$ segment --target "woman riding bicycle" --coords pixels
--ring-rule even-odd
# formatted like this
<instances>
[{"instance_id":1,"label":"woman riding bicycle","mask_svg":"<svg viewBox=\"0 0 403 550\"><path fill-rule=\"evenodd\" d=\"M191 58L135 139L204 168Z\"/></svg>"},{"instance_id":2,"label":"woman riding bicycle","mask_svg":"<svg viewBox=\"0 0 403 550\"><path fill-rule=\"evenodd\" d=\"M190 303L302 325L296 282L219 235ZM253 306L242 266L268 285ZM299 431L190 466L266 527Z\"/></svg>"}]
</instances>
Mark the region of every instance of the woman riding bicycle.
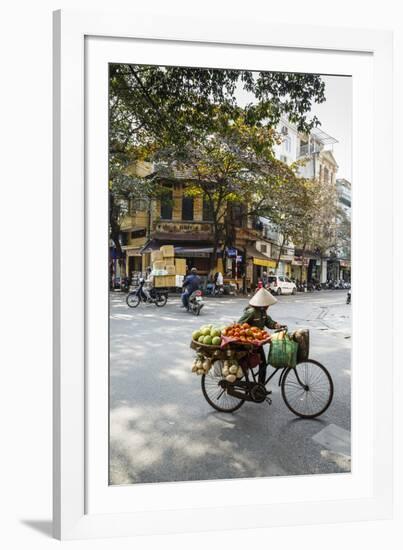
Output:
<instances>
[{"instance_id":1,"label":"woman riding bicycle","mask_svg":"<svg viewBox=\"0 0 403 550\"><path fill-rule=\"evenodd\" d=\"M251 299L248 306L239 320L238 323L247 323L252 326L255 326L261 329L266 327L270 329L279 329L284 326L273 320L267 313L268 307L277 303L277 299L269 292L264 288L260 288ZM262 362L259 369L258 382L265 384L267 364L263 348L261 348Z\"/></svg>"}]
</instances>

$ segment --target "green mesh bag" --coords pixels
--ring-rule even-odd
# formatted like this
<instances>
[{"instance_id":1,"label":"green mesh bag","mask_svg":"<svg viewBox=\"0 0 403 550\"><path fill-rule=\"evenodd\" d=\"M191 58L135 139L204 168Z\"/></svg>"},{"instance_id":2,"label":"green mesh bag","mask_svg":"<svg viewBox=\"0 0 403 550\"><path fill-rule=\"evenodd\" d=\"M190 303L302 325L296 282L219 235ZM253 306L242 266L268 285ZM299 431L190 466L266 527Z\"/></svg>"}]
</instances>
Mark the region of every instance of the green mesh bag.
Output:
<instances>
[{"instance_id":1,"label":"green mesh bag","mask_svg":"<svg viewBox=\"0 0 403 550\"><path fill-rule=\"evenodd\" d=\"M268 357L268 363L275 368L295 367L297 362L298 343L290 339L289 335L286 333L282 339L278 339L274 340L270 343L270 349Z\"/></svg>"}]
</instances>

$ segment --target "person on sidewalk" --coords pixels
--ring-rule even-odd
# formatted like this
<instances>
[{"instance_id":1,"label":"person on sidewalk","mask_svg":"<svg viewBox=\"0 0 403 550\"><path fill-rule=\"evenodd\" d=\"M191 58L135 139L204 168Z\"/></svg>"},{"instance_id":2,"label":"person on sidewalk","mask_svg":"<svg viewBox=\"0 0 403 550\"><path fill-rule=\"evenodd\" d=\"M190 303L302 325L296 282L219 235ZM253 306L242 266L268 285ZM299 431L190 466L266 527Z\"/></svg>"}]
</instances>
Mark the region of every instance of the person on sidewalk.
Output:
<instances>
[{"instance_id":1,"label":"person on sidewalk","mask_svg":"<svg viewBox=\"0 0 403 550\"><path fill-rule=\"evenodd\" d=\"M277 299L269 292L265 288L260 288L254 295L249 302L249 306L245 310L238 323L247 323L251 326L255 326L261 329L267 328L272 329L280 329L284 326L272 319L267 313L268 307L277 303ZM266 377L267 364L265 354L264 354L263 345L260 349L262 358L262 362L259 369L258 377L258 381L263 384L265 383Z\"/></svg>"}]
</instances>

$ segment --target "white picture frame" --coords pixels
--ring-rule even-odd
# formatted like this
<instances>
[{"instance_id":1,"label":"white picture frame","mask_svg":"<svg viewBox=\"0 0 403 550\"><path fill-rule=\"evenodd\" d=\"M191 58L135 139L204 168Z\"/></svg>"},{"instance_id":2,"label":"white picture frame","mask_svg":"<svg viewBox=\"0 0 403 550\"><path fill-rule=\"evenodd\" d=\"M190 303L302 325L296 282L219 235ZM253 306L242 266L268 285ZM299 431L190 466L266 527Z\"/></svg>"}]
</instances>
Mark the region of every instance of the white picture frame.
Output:
<instances>
[{"instance_id":1,"label":"white picture frame","mask_svg":"<svg viewBox=\"0 0 403 550\"><path fill-rule=\"evenodd\" d=\"M270 24L263 20L180 17L149 18L138 13L87 13L64 11L54 13L54 428L54 537L66 539L162 533L237 528L389 518L392 512L392 350L381 349L374 336L376 319L393 319L392 299L385 300L374 292L383 275L382 266L372 262L377 247L382 247L384 256L392 258L392 239L384 240L380 235L392 233L392 164L385 136L392 135L392 111L388 98L392 84L392 36L390 32ZM297 64L301 71L352 75L355 79L353 150L354 212L353 219L353 278L365 273L364 261L373 264L353 298L353 466L351 475L336 479L329 476L266 479L227 481L213 482L154 484L136 487L108 487L105 450L107 427L107 373L104 368L106 340L104 278L94 266L102 265L102 245L93 229L105 222L105 196L92 185L94 178L105 178L107 159L107 104L105 100L105 63L130 59L134 45L138 53L163 65L169 55L182 57L184 63L189 55L202 66L203 56L226 54L221 63L242 63L242 56L254 51L254 68L263 68L265 52L274 52L272 62ZM217 506L211 496L218 488L229 496ZM234 511L242 515L242 525L232 525ZM94 339L101 343L95 350ZM311 494L306 501L307 486Z\"/></svg>"}]
</instances>

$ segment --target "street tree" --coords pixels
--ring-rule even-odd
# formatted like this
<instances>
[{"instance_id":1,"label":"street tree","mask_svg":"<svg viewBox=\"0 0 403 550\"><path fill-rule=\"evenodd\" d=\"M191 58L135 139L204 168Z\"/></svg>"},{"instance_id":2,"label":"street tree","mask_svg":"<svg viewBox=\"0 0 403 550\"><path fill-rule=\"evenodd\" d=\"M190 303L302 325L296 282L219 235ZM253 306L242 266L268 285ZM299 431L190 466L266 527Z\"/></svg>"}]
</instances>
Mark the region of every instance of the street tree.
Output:
<instances>
[{"instance_id":1,"label":"street tree","mask_svg":"<svg viewBox=\"0 0 403 550\"><path fill-rule=\"evenodd\" d=\"M299 131L308 131L319 124L317 117L309 115L312 104L325 102L325 84L319 75L269 72L256 72L225 69L213 69L182 67L171 67L125 64L110 64L109 111L111 161L117 156L121 157L130 152L131 146L150 142L183 144L192 139L195 131L208 131L214 123L213 113L218 104L230 116L236 118L239 107L246 111L245 122L251 126L263 124L275 128L283 115L297 125ZM240 105L237 99L242 88L250 102L246 105Z\"/></svg>"},{"instance_id":2,"label":"street tree","mask_svg":"<svg viewBox=\"0 0 403 550\"><path fill-rule=\"evenodd\" d=\"M142 159L156 159L172 168L174 160L183 167L190 166L195 170L197 183L188 186L188 193L201 193L207 198L214 212L215 251L220 237L225 231L225 203L249 200L248 204L255 203L255 211L260 207L267 209L262 198L251 197L246 187L251 183L253 171L255 189L268 190L282 179L291 177L289 171L269 151L275 141L274 129L283 115L305 133L320 122L309 114L312 103L320 103L325 100L324 83L319 75L276 73L178 67L162 67L126 64L111 64L110 69L109 108L110 224L111 238L120 253L120 223L126 212L127 198L152 198L158 191L159 178L145 180L127 177L127 168ZM237 131L239 127L237 121L242 121L242 127L250 129L250 135L244 130L234 138L229 129L232 124ZM251 101L245 105L239 105L237 99L242 88ZM252 148L246 153L241 152L245 141ZM260 156L265 166L265 172L257 161Z\"/></svg>"},{"instance_id":3,"label":"street tree","mask_svg":"<svg viewBox=\"0 0 403 550\"><path fill-rule=\"evenodd\" d=\"M174 146L151 150L147 157L155 167L153 177L161 181L180 181L185 183L185 195L195 197L201 197L208 202L212 220L213 234L213 252L211 258L211 269L215 266L219 247L228 240L230 231L229 222L229 214L232 205L241 203L246 206L246 216L254 216L271 214L280 218L288 206L288 201L292 201L299 179L295 171L274 157L273 146L279 138L272 128L265 126L249 126L245 121L246 112L234 119L218 106L212 111L215 122L215 131L207 134L203 132L194 133L192 140L178 148ZM291 220L291 213L287 219Z\"/></svg>"},{"instance_id":4,"label":"street tree","mask_svg":"<svg viewBox=\"0 0 403 550\"><path fill-rule=\"evenodd\" d=\"M291 236L294 244L302 249L302 264L307 250L316 253L320 258L322 263L324 257L338 255L340 248L348 249L350 241L350 221L339 205L337 191L334 184L321 181L317 178L301 180L304 188L303 199L303 207L298 221Z\"/></svg>"}]
</instances>

